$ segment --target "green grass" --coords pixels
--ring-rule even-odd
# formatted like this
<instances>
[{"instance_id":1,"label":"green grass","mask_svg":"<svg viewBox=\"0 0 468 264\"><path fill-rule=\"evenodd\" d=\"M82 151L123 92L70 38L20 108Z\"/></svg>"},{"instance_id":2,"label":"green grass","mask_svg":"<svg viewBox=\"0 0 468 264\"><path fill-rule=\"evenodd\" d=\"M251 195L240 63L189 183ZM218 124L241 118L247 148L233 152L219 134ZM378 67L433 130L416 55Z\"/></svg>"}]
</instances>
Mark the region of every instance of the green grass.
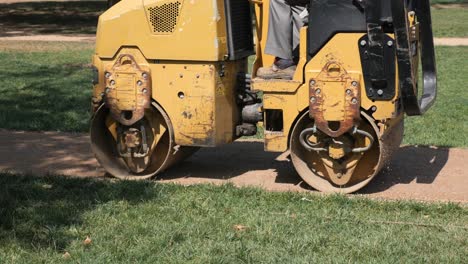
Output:
<instances>
[{"instance_id":1,"label":"green grass","mask_svg":"<svg viewBox=\"0 0 468 264\"><path fill-rule=\"evenodd\" d=\"M468 8L448 8L440 9L432 8L431 15L432 13L433 27L433 32L435 37L468 37Z\"/></svg>"},{"instance_id":2,"label":"green grass","mask_svg":"<svg viewBox=\"0 0 468 264\"><path fill-rule=\"evenodd\" d=\"M63 177L24 177L16 175L1 174L0 182L0 263L61 263L63 252L69 252L72 262L83 263L330 263L466 263L468 259L468 211L466 207L454 204L427 204L412 202L386 202L335 195L329 196L294 193L272 193L250 188L238 188L228 185L217 187L208 185L186 186L148 182L133 182L67 178ZM84 246L82 242L89 235L93 241L90 246ZM244 226L246 230L236 230L235 225Z\"/></svg>"},{"instance_id":3,"label":"green grass","mask_svg":"<svg viewBox=\"0 0 468 264\"><path fill-rule=\"evenodd\" d=\"M429 145L433 145L454 147L455 146L468 147L468 91L465 86L468 82L468 75L463 72L468 66L468 47L436 47L436 51L438 74L438 95L435 105L422 117L406 117L404 143L408 144Z\"/></svg>"},{"instance_id":4,"label":"green grass","mask_svg":"<svg viewBox=\"0 0 468 264\"><path fill-rule=\"evenodd\" d=\"M89 44L84 44L86 48L75 48L77 44L61 44L64 48L58 48L53 44L48 45L56 47L51 51L21 50L23 51L0 50L0 56L3 62L0 66L0 120L0 126L7 129L30 130L87 131L90 114L90 99L92 86L91 82L92 76L89 64L91 60L92 49L89 48ZM41 44L37 47L41 50L45 44Z\"/></svg>"}]
</instances>

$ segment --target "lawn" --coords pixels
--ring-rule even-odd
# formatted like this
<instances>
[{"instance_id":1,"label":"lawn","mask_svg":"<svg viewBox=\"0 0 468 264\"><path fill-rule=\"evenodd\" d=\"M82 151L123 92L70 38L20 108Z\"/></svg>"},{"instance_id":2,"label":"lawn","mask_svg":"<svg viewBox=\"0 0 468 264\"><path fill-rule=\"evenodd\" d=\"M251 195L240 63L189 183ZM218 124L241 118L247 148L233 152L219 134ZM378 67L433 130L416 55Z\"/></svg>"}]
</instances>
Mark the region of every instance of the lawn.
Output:
<instances>
[{"instance_id":1,"label":"lawn","mask_svg":"<svg viewBox=\"0 0 468 264\"><path fill-rule=\"evenodd\" d=\"M71 262L83 263L327 263L468 263L468 207L454 204L428 204L412 202L394 202L374 201L356 196L352 198L336 195L328 196L306 193L273 193L251 188L238 188L228 185L217 187L208 185L186 186L148 182L135 182L55 177L27 177L0 173L0 263L48 263L63 262L64 253L68 252ZM93 242L86 247L82 242L88 235Z\"/></svg>"},{"instance_id":2,"label":"lawn","mask_svg":"<svg viewBox=\"0 0 468 264\"><path fill-rule=\"evenodd\" d=\"M435 37L468 37L468 3L465 8L432 8L433 33Z\"/></svg>"},{"instance_id":3,"label":"lawn","mask_svg":"<svg viewBox=\"0 0 468 264\"><path fill-rule=\"evenodd\" d=\"M463 147L468 147L468 115L468 88L467 90L468 75L462 72L468 68L468 47L436 47L437 64L438 72L438 97L434 106L422 117L406 117L404 143L408 144L429 145L445 146L452 147L456 146Z\"/></svg>"},{"instance_id":4,"label":"lawn","mask_svg":"<svg viewBox=\"0 0 468 264\"><path fill-rule=\"evenodd\" d=\"M0 42L0 55L3 59L0 70L0 128L22 130L56 130L61 131L84 132L88 131L92 74L89 67L92 51L92 44L71 43L67 44L45 43L35 46L30 44L25 46L20 42L12 48L6 46L5 42ZM468 141L465 135L468 134L468 120L465 114L468 110L468 91L465 87L468 82L468 75L462 74L459 69L468 69L468 47L437 47L436 52L438 60L439 82L439 94L436 104L425 116L407 118L405 143L412 144L468 147Z\"/></svg>"},{"instance_id":5,"label":"lawn","mask_svg":"<svg viewBox=\"0 0 468 264\"><path fill-rule=\"evenodd\" d=\"M68 44L42 43L36 46L32 45L24 45L20 51L14 43L9 43L13 48L7 48L5 42L0 42L0 56L3 62L0 66L0 94L0 126L7 129L34 130L78 131L83 132L88 130L88 124L90 116L89 112L91 107L90 100L92 86L91 82L92 78L90 65L92 50L90 44Z\"/></svg>"}]
</instances>

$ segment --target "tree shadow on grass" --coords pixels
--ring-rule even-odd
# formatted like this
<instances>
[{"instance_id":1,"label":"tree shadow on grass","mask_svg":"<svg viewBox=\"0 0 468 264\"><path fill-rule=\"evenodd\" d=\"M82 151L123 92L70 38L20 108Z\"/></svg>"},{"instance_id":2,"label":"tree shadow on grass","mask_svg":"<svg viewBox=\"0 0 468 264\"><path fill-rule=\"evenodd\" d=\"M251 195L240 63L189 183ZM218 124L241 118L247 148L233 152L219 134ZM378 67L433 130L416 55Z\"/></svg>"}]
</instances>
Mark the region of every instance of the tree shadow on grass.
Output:
<instances>
[{"instance_id":1,"label":"tree shadow on grass","mask_svg":"<svg viewBox=\"0 0 468 264\"><path fill-rule=\"evenodd\" d=\"M0 4L0 36L30 35L43 34L65 34L69 35L84 34L95 34L98 18L101 13L106 10L106 2L102 1L98 2L94 1L78 1L76 2L31 2L7 4Z\"/></svg>"},{"instance_id":2,"label":"tree shadow on grass","mask_svg":"<svg viewBox=\"0 0 468 264\"><path fill-rule=\"evenodd\" d=\"M50 54L25 55L19 54L4 59L12 65L0 67L0 91L2 95L0 99L0 128L20 130L87 131L90 114L91 83L92 75L88 65L79 62L84 59L66 58L59 62L47 63L47 61L53 60L56 55ZM43 62L31 64L32 60L37 60ZM84 58L89 54L83 53Z\"/></svg>"},{"instance_id":3,"label":"tree shadow on grass","mask_svg":"<svg viewBox=\"0 0 468 264\"><path fill-rule=\"evenodd\" d=\"M150 182L138 181L129 182L124 180L115 182L101 179L79 178L53 176L41 177L15 175L6 173L0 173L0 244L19 243L22 247L43 248L53 248L59 251L63 250L74 240L84 238L69 231L72 227L83 224L83 214L94 209L98 205L113 201L125 201L132 205L152 199L158 199L161 193L158 189L163 187Z\"/></svg>"}]
</instances>

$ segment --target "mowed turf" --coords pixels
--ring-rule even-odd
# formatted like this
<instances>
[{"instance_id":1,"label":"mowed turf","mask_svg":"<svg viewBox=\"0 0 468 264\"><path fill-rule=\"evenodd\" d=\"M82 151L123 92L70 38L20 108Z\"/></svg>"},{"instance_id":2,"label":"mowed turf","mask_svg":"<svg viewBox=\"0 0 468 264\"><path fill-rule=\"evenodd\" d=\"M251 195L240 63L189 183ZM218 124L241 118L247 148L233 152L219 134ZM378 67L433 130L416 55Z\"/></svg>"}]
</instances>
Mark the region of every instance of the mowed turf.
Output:
<instances>
[{"instance_id":1,"label":"mowed turf","mask_svg":"<svg viewBox=\"0 0 468 264\"><path fill-rule=\"evenodd\" d=\"M77 131L82 132L87 131L90 115L92 84L92 77L90 65L92 50L89 44L51 43L39 43L37 47L27 42L0 42L0 56L3 62L0 66L0 128L23 130ZM46 52L48 48L52 50ZM24 47L20 46L25 43Z\"/></svg>"},{"instance_id":2,"label":"mowed turf","mask_svg":"<svg viewBox=\"0 0 468 264\"><path fill-rule=\"evenodd\" d=\"M422 117L406 117L405 124L404 143L409 144L428 145L432 145L454 147L468 147L468 91L467 87L468 79L468 74L464 74L468 66L468 47L436 47L436 52L438 76L438 94L435 105Z\"/></svg>"},{"instance_id":3,"label":"mowed turf","mask_svg":"<svg viewBox=\"0 0 468 264\"><path fill-rule=\"evenodd\" d=\"M464 8L431 8L433 30L434 36L439 38L444 37L468 37L468 3L465 3L466 7Z\"/></svg>"},{"instance_id":4,"label":"mowed turf","mask_svg":"<svg viewBox=\"0 0 468 264\"><path fill-rule=\"evenodd\" d=\"M468 263L468 212L466 207L454 204L427 204L411 202L387 202L333 195L323 196L306 193L273 193L251 188L237 188L227 185L217 187L208 185L186 186L148 182L136 182L50 177L27 177L0 173L0 263L48 263L63 262L65 257L74 263ZM82 244L87 236L92 240L90 245Z\"/></svg>"},{"instance_id":5,"label":"mowed turf","mask_svg":"<svg viewBox=\"0 0 468 264\"><path fill-rule=\"evenodd\" d=\"M0 69L0 128L20 130L44 130L86 132L89 126L90 112L91 81L92 77L90 66L92 51L92 44L62 43L43 43L39 45L23 44L28 42L8 42L0 42L0 56L3 60ZM468 47L436 47L439 84L439 94L435 105L424 117L410 117L406 119L405 144L411 144L467 147L468 121L468 91L466 87L468 76L462 70L468 68Z\"/></svg>"}]
</instances>

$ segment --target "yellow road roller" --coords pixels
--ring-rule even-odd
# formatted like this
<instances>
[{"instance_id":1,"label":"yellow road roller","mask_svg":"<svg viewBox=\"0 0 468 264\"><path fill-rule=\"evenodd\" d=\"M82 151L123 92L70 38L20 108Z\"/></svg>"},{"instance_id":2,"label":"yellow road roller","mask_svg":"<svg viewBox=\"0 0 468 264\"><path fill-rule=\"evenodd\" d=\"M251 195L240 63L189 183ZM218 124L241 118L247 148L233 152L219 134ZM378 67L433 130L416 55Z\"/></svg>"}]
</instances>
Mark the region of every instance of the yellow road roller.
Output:
<instances>
[{"instance_id":1,"label":"yellow road roller","mask_svg":"<svg viewBox=\"0 0 468 264\"><path fill-rule=\"evenodd\" d=\"M297 172L307 184L319 191L350 193L358 190L370 182L398 148L402 140L404 115L421 115L431 107L436 97L436 72L429 0L312 0L307 4L308 20L300 30L297 66L292 79L262 79L256 76L258 68L272 65L274 58L264 52L269 28L269 0L122 0L100 16L97 32L96 49L93 59L94 85L92 101L93 113L91 132L92 149L98 161L109 174L122 179L145 179L152 178L203 147L214 147L233 142L240 137L254 135L260 125L264 131L264 150L271 152L290 152L290 159Z\"/></svg>"}]
</instances>

